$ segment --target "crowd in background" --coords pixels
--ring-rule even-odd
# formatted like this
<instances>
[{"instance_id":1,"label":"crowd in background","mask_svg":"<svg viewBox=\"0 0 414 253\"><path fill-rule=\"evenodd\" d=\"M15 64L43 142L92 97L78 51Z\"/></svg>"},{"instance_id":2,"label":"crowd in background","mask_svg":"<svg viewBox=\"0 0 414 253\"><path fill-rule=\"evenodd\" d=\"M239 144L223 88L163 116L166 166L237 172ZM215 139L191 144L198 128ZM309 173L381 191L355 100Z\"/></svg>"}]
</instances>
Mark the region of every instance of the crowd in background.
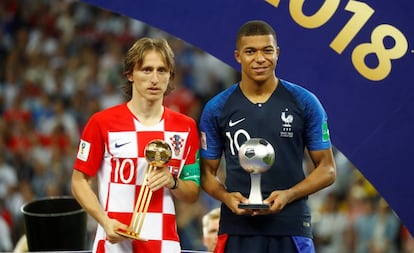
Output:
<instances>
[{"instance_id":1,"label":"crowd in background","mask_svg":"<svg viewBox=\"0 0 414 253\"><path fill-rule=\"evenodd\" d=\"M70 178L78 146L79 136L87 119L95 112L125 101L119 86L125 82L123 75L123 57L126 49L137 39L144 36L166 38L176 54L176 76L174 80L177 89L165 99L165 105L193 117L197 122L204 103L216 93L237 80L237 72L211 55L167 33L138 21L79 1L67 0L0 0L0 231L0 251L11 251L25 231L21 206L37 199L53 196L70 195ZM410 234L377 191L346 158L339 150L334 150L338 176L334 185L310 197L313 218L314 234L318 253L414 253L414 243ZM220 204L202 192L199 202L190 205L177 202L177 221L183 249L204 250L202 242L202 216ZM88 229L91 242L96 224L91 220ZM310 169L313 165L306 159L303 168ZM12 244L4 242L8 236Z\"/></svg>"}]
</instances>

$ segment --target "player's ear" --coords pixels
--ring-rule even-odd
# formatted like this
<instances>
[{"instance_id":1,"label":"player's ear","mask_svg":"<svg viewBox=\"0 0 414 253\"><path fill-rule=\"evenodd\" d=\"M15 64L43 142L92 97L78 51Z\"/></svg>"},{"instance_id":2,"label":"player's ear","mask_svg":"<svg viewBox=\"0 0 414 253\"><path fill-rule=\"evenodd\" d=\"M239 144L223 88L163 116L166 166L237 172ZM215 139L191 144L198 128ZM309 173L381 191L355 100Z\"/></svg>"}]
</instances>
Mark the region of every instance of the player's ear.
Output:
<instances>
[{"instance_id":1,"label":"player's ear","mask_svg":"<svg viewBox=\"0 0 414 253\"><path fill-rule=\"evenodd\" d=\"M238 50L234 50L234 56L237 62L240 63L241 63L240 58L240 52Z\"/></svg>"},{"instance_id":2,"label":"player's ear","mask_svg":"<svg viewBox=\"0 0 414 253\"><path fill-rule=\"evenodd\" d=\"M125 75L128 81L132 83L133 81L132 73L126 73Z\"/></svg>"}]
</instances>

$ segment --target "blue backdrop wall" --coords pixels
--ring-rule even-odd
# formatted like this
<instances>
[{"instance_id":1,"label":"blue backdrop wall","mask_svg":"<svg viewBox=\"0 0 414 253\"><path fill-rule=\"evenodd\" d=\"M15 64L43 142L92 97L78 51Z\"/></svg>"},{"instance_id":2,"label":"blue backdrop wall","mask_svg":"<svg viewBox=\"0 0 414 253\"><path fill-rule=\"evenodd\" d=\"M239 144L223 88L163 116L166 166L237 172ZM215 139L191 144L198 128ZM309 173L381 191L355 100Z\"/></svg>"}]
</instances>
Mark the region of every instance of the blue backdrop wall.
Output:
<instances>
[{"instance_id":1,"label":"blue backdrop wall","mask_svg":"<svg viewBox=\"0 0 414 253\"><path fill-rule=\"evenodd\" d=\"M412 146L414 142L414 84L412 77L414 70L414 23L411 15L414 11L414 1L408 0L390 1L324 0L213 0L205 1L183 0L178 1L164 0L138 1L128 0L83 0L89 3L142 21L182 39L208 52L237 69L238 65L233 58L235 35L240 25L250 19L261 19L270 23L276 30L281 53L276 74L280 77L300 84L316 93L326 108L329 116L330 131L334 145L343 152L374 186L387 201L410 231L414 233L414 190L412 160Z\"/></svg>"}]
</instances>

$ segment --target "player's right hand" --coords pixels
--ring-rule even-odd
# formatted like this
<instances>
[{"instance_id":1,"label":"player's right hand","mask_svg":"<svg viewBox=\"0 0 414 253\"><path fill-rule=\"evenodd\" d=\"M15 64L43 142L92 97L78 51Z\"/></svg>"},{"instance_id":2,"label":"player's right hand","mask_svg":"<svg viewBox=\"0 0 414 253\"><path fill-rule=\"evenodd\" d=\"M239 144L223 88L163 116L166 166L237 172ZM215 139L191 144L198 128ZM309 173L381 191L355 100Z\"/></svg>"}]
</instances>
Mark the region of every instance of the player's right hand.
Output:
<instances>
[{"instance_id":1,"label":"player's right hand","mask_svg":"<svg viewBox=\"0 0 414 253\"><path fill-rule=\"evenodd\" d=\"M111 243L118 243L126 239L128 239L127 238L115 232L119 229L125 230L128 229L128 226L122 223L115 219L108 219L108 221L105 225L104 229L106 233L107 237L107 240Z\"/></svg>"},{"instance_id":2,"label":"player's right hand","mask_svg":"<svg viewBox=\"0 0 414 253\"><path fill-rule=\"evenodd\" d=\"M238 215L251 215L252 211L253 210L245 209L241 209L237 206L241 203L246 203L246 205L249 201L248 199L243 196L240 192L231 192L230 194L229 192L225 198L225 201L223 201L232 212Z\"/></svg>"}]
</instances>

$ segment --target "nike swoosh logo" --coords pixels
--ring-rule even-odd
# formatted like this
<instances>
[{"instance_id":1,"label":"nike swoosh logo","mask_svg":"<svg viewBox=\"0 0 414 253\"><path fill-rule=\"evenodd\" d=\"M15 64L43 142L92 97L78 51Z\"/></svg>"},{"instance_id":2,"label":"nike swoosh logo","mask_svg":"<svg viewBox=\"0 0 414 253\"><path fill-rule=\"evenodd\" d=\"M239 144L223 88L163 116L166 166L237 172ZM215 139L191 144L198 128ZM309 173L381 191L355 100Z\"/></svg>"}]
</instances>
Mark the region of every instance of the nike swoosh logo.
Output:
<instances>
[{"instance_id":1,"label":"nike swoosh logo","mask_svg":"<svg viewBox=\"0 0 414 253\"><path fill-rule=\"evenodd\" d=\"M233 122L231 119L229 122L229 127L232 127L240 123L245 120L245 118L241 118L243 119L240 119L236 121Z\"/></svg>"},{"instance_id":2,"label":"nike swoosh logo","mask_svg":"<svg viewBox=\"0 0 414 253\"><path fill-rule=\"evenodd\" d=\"M127 142L125 143L120 143L122 144L115 143L115 148L119 148L132 142Z\"/></svg>"}]
</instances>

